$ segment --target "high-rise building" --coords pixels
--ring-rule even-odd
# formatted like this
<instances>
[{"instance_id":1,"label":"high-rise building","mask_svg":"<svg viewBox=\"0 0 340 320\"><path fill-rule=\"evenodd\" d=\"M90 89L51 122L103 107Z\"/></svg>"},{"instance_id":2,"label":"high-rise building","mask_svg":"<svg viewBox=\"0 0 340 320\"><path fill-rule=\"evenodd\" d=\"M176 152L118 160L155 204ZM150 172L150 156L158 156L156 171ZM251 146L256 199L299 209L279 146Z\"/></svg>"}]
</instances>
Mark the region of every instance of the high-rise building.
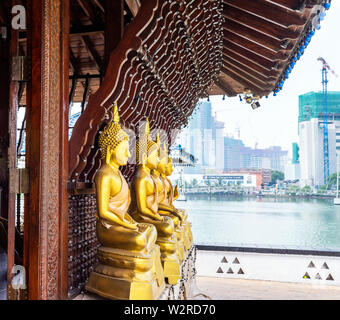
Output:
<instances>
[{"instance_id":1,"label":"high-rise building","mask_svg":"<svg viewBox=\"0 0 340 320\"><path fill-rule=\"evenodd\" d=\"M299 138L300 175L300 186L306 185L319 186L324 184L324 166L323 127L324 123L323 116L322 100L323 96L323 92L311 92L299 96L299 116L298 120ZM336 153L340 148L340 92L328 92L327 98L328 120L327 124L328 128L329 170L329 174L336 173Z\"/></svg>"},{"instance_id":2,"label":"high-rise building","mask_svg":"<svg viewBox=\"0 0 340 320\"><path fill-rule=\"evenodd\" d=\"M292 143L292 159L287 160L285 166L285 172L284 170L285 176L285 180L292 180L290 181L300 180L300 172L299 153L299 148L298 144L296 142Z\"/></svg>"},{"instance_id":3,"label":"high-rise building","mask_svg":"<svg viewBox=\"0 0 340 320\"><path fill-rule=\"evenodd\" d=\"M283 151L280 147L271 147L267 149L253 149L245 146L242 140L224 136L224 122L218 121L212 114L212 107L209 101L200 102L199 107L189 122L188 127L183 129L177 139L177 143L197 159L194 167L189 167L185 168L185 173L193 174L220 173L224 171L247 169L263 169L284 171L283 157L287 156L287 151Z\"/></svg>"},{"instance_id":4,"label":"high-rise building","mask_svg":"<svg viewBox=\"0 0 340 320\"><path fill-rule=\"evenodd\" d=\"M245 146L243 142L239 139L225 137L224 140L224 170L227 171L233 170L252 169L267 169L280 171L284 171L284 166L285 158L287 155L287 151L282 150L281 147L275 146L265 149L255 149Z\"/></svg>"}]
</instances>

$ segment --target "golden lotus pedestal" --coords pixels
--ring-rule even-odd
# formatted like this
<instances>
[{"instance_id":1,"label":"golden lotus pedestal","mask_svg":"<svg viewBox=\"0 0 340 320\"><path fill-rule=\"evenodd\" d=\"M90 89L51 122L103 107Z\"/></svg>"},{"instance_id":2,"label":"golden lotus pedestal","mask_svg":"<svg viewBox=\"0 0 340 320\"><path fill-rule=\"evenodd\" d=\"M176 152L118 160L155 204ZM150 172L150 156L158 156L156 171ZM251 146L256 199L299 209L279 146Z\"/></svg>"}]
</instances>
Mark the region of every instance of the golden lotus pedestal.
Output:
<instances>
[{"instance_id":1,"label":"golden lotus pedestal","mask_svg":"<svg viewBox=\"0 0 340 320\"><path fill-rule=\"evenodd\" d=\"M98 254L99 263L91 274L84 289L108 299L131 300L157 300L165 288L164 274L160 260L160 249L156 244L150 254L136 253L125 250L117 249L106 247L99 247Z\"/></svg>"}]
</instances>

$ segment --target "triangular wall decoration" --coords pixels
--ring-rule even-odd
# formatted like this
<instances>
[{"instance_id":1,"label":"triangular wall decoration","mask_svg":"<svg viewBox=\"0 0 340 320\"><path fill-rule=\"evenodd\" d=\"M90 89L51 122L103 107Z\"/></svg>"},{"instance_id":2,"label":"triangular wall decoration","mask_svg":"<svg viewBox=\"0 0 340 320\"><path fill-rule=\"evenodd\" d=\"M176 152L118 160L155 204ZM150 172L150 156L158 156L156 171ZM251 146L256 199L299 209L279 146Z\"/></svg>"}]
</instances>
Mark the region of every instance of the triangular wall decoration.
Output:
<instances>
[{"instance_id":1,"label":"triangular wall decoration","mask_svg":"<svg viewBox=\"0 0 340 320\"><path fill-rule=\"evenodd\" d=\"M315 279L322 280L322 279L319 273L317 273L315 277Z\"/></svg>"},{"instance_id":2,"label":"triangular wall decoration","mask_svg":"<svg viewBox=\"0 0 340 320\"><path fill-rule=\"evenodd\" d=\"M321 268L324 269L329 269L329 268L326 262L325 261Z\"/></svg>"},{"instance_id":3,"label":"triangular wall decoration","mask_svg":"<svg viewBox=\"0 0 340 320\"><path fill-rule=\"evenodd\" d=\"M310 277L308 273L306 272L304 276L302 277L305 279L310 279Z\"/></svg>"},{"instance_id":4,"label":"triangular wall decoration","mask_svg":"<svg viewBox=\"0 0 340 320\"><path fill-rule=\"evenodd\" d=\"M331 274L329 274L326 280L332 280L333 282L334 279Z\"/></svg>"},{"instance_id":5,"label":"triangular wall decoration","mask_svg":"<svg viewBox=\"0 0 340 320\"><path fill-rule=\"evenodd\" d=\"M223 271L220 266L216 272L217 273L223 273Z\"/></svg>"},{"instance_id":6,"label":"triangular wall decoration","mask_svg":"<svg viewBox=\"0 0 340 320\"><path fill-rule=\"evenodd\" d=\"M238 272L238 274L244 274L243 270L242 269L241 267Z\"/></svg>"},{"instance_id":7,"label":"triangular wall decoration","mask_svg":"<svg viewBox=\"0 0 340 320\"><path fill-rule=\"evenodd\" d=\"M222 261L220 262L223 263L228 263L227 259L225 258L227 257L223 257Z\"/></svg>"},{"instance_id":8,"label":"triangular wall decoration","mask_svg":"<svg viewBox=\"0 0 340 320\"><path fill-rule=\"evenodd\" d=\"M233 262L235 264L240 264L240 263L237 257L236 257Z\"/></svg>"},{"instance_id":9,"label":"triangular wall decoration","mask_svg":"<svg viewBox=\"0 0 340 320\"><path fill-rule=\"evenodd\" d=\"M315 266L312 260L308 266L308 268L315 268Z\"/></svg>"},{"instance_id":10,"label":"triangular wall decoration","mask_svg":"<svg viewBox=\"0 0 340 320\"><path fill-rule=\"evenodd\" d=\"M232 269L230 267L227 272L229 274L233 274L234 273Z\"/></svg>"}]
</instances>

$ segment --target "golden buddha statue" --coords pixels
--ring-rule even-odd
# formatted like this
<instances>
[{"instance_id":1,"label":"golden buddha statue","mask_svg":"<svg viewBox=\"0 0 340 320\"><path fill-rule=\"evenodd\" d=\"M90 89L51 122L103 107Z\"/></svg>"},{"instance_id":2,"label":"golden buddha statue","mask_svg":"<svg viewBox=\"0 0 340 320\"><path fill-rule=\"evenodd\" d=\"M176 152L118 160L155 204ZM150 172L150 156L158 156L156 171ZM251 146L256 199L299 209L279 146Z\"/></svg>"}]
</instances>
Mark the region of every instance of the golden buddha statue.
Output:
<instances>
[{"instance_id":1,"label":"golden buddha statue","mask_svg":"<svg viewBox=\"0 0 340 320\"><path fill-rule=\"evenodd\" d=\"M191 227L191 225L187 218L189 217L184 209L179 209L174 207L173 201L175 201L179 196L178 188L177 184L174 190L172 184L168 177L172 175L173 171L172 158L168 156L168 161L166 166L165 169L165 173L162 177L167 191L167 197L168 205L176 210L180 214L182 218L182 222L181 222L185 230L185 234L186 236L184 241L185 247L188 250L193 244L193 237Z\"/></svg>"},{"instance_id":2,"label":"golden buddha statue","mask_svg":"<svg viewBox=\"0 0 340 320\"><path fill-rule=\"evenodd\" d=\"M178 243L178 253L180 261L184 259L186 254L185 245L188 241L182 223L183 218L181 213L174 207L169 205L168 192L165 183L165 172L168 161L168 155L166 147L164 142L162 149L159 134L157 134L157 139L156 141L159 148L159 156L160 160L156 169L153 169L151 172L153 178L157 185L158 193L158 214L165 216L169 216L173 220Z\"/></svg>"},{"instance_id":3,"label":"golden buddha statue","mask_svg":"<svg viewBox=\"0 0 340 320\"><path fill-rule=\"evenodd\" d=\"M144 299L157 299L165 288L164 275L160 258L160 249L156 243L157 237L157 230L152 224L138 223L129 215L128 210L131 201L129 188L125 179L118 168L126 164L129 157L129 136L120 128L117 106L114 107L114 119L104 129L99 138L99 142L102 158L102 164L95 177L95 181L97 201L97 224L96 229L98 239L102 246L98 250L99 263L90 275L86 289L109 299Z\"/></svg>"},{"instance_id":4,"label":"golden buddha statue","mask_svg":"<svg viewBox=\"0 0 340 320\"><path fill-rule=\"evenodd\" d=\"M149 124L147 119L144 131L136 145L136 158L138 166L132 184L132 189L134 193L131 205L131 214L134 219L139 222L150 223L156 227L158 234L156 244L160 245L161 255L161 259L164 270L164 275L167 279L169 284L176 284L181 277L180 270L180 263L178 255L178 245L173 220L167 216L161 216L158 212L158 198L159 194L156 182L151 174L151 170L156 169L159 162L159 152L157 144L150 139L149 132Z\"/></svg>"}]
</instances>

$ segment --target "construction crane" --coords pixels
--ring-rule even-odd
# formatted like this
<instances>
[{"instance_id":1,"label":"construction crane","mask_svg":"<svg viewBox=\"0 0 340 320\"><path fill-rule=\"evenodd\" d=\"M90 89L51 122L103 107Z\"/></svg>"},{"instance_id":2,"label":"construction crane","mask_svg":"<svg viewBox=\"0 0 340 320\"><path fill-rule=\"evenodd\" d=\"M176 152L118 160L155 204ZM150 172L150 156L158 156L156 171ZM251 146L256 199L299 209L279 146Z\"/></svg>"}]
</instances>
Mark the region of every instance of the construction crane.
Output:
<instances>
[{"instance_id":1,"label":"construction crane","mask_svg":"<svg viewBox=\"0 0 340 320\"><path fill-rule=\"evenodd\" d=\"M327 182L327 178L329 177L329 151L328 128L328 106L327 95L328 75L328 71L329 71L336 76L337 76L335 72L330 67L324 58L320 57L316 60L321 61L322 65L322 82L323 92L322 103L323 133L323 153L324 175L324 184L328 183Z\"/></svg>"}]
</instances>

